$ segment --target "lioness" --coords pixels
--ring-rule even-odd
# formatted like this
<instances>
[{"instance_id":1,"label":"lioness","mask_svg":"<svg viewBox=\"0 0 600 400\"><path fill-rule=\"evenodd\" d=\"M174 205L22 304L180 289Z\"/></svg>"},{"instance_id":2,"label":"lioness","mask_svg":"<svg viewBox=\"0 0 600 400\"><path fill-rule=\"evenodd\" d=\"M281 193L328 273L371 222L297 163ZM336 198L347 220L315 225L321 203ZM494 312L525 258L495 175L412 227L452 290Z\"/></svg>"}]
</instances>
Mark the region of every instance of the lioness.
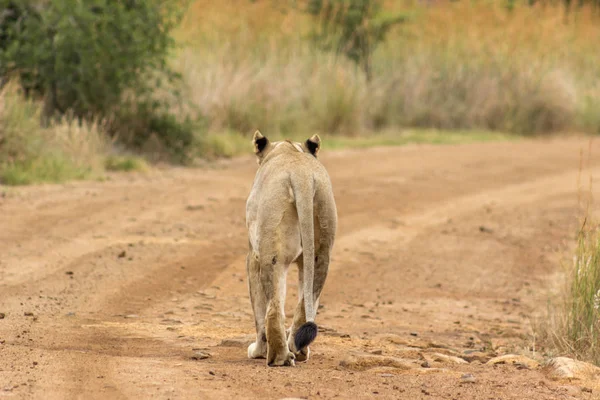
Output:
<instances>
[{"instance_id":1,"label":"lioness","mask_svg":"<svg viewBox=\"0 0 600 400\"><path fill-rule=\"evenodd\" d=\"M246 206L246 218L249 240L249 251L247 255L247 270L250 296L254 314L257 334L256 341L248 347L248 358L266 358L267 366L294 366L296 361L307 361L309 356L309 344L316 338L318 329L314 322L321 292L326 279L337 226L337 212L329 176L317 157L320 147L320 138L316 134L303 143L287 141L271 142L257 130L253 138L254 149L259 167ZM297 263L299 271L299 300L291 327L286 336L284 308L287 270L291 263Z\"/></svg>"}]
</instances>

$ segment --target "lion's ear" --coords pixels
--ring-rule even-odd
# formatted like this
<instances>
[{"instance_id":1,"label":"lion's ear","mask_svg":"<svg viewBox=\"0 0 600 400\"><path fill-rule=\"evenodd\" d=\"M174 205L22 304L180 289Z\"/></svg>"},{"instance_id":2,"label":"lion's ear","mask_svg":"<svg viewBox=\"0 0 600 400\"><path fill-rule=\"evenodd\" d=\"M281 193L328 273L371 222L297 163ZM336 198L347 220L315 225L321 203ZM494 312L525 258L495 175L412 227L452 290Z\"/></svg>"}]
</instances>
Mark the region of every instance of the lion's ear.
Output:
<instances>
[{"instance_id":1,"label":"lion's ear","mask_svg":"<svg viewBox=\"0 0 600 400\"><path fill-rule=\"evenodd\" d=\"M269 143L269 142L268 138L263 135L262 134L258 129L254 134L252 142L253 142L255 154L259 155L261 153L266 149Z\"/></svg>"},{"instance_id":2,"label":"lion's ear","mask_svg":"<svg viewBox=\"0 0 600 400\"><path fill-rule=\"evenodd\" d=\"M267 137L264 136L260 131L256 130L254 134L252 142L254 147L254 152L256 155L258 164L260 165L263 159L270 150L272 146L271 146L270 142Z\"/></svg>"},{"instance_id":3,"label":"lion's ear","mask_svg":"<svg viewBox=\"0 0 600 400\"><path fill-rule=\"evenodd\" d=\"M305 145L307 149L313 156L317 157L317 155L320 149L321 145L321 140L318 134L313 135L313 136L306 140Z\"/></svg>"}]
</instances>

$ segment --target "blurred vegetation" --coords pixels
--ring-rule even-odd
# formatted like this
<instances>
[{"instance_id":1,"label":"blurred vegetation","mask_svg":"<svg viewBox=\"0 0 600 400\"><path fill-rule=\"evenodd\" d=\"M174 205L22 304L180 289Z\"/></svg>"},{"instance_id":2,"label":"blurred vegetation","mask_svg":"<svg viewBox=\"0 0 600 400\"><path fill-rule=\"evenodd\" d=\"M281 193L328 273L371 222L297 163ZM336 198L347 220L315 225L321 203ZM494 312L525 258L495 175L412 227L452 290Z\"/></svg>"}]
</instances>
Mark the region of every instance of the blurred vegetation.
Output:
<instances>
[{"instance_id":1,"label":"blurred vegetation","mask_svg":"<svg viewBox=\"0 0 600 400\"><path fill-rule=\"evenodd\" d=\"M17 77L27 97L44 100L42 120L46 125L52 120L59 120L69 112L80 121L98 119L107 121L106 127L109 132L130 144L139 145L152 134L156 135L178 161L183 161L194 137L189 123L183 123L170 110L178 95L173 86L181 77L168 66L168 57L175 44L170 32L179 24L182 14L180 1L130 0L125 1L93 0L86 1L68 0L0 0L2 19L0 38L0 73L3 78Z\"/></svg>"},{"instance_id":2,"label":"blurred vegetation","mask_svg":"<svg viewBox=\"0 0 600 400\"><path fill-rule=\"evenodd\" d=\"M386 0L230 0L218 2L207 0L131 0L116 2L105 0L0 0L0 82L18 82L27 101L39 108L40 131L65 122L82 128L94 123L110 144L104 151L111 153L116 147L143 154L147 160L189 163L197 157L227 157L247 151L247 137L257 128L273 137L297 137L320 133L326 138L350 137L347 143L396 134L400 143L408 132L439 130L451 135L453 131L492 132L526 135L572 132L600 133L600 81L596 78L600 56L595 47L600 31L597 3L517 0L507 2ZM14 162L1 155L3 165Z\"/></svg>"},{"instance_id":3,"label":"blurred vegetation","mask_svg":"<svg viewBox=\"0 0 600 400\"><path fill-rule=\"evenodd\" d=\"M407 17L402 14L390 14L382 13L382 6L381 1L373 0L309 0L305 10L317 19L313 32L313 39L321 46L328 50L333 50L339 54L343 54L362 68L368 81L372 80L372 54L378 44L384 41L387 33L396 24L406 21Z\"/></svg>"},{"instance_id":4,"label":"blurred vegetation","mask_svg":"<svg viewBox=\"0 0 600 400\"><path fill-rule=\"evenodd\" d=\"M551 353L571 356L581 360L589 361L600 366L600 226L596 225L588 226L584 223L577 236L577 245L572 264L565 269L565 285L558 294L550 299L547 312L536 328L540 343L545 351Z\"/></svg>"}]
</instances>

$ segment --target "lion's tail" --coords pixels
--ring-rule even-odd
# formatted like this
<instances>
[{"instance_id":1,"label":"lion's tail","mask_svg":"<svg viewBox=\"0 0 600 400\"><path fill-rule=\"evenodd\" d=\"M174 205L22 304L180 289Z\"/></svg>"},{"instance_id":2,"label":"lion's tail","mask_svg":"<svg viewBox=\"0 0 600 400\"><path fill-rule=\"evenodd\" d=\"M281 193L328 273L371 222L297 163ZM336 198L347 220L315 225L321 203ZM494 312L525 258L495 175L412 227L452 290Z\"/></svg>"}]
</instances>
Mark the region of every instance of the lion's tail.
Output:
<instances>
[{"instance_id":1,"label":"lion's tail","mask_svg":"<svg viewBox=\"0 0 600 400\"><path fill-rule=\"evenodd\" d=\"M294 194L300 227L303 256L303 295L305 311L306 323L299 328L294 337L295 346L297 350L301 350L310 344L316 338L318 331L317 325L314 322L315 317L313 288L315 263L314 220L314 197L315 189L314 180L312 176L308 178L296 176L292 177L291 183Z\"/></svg>"}]
</instances>

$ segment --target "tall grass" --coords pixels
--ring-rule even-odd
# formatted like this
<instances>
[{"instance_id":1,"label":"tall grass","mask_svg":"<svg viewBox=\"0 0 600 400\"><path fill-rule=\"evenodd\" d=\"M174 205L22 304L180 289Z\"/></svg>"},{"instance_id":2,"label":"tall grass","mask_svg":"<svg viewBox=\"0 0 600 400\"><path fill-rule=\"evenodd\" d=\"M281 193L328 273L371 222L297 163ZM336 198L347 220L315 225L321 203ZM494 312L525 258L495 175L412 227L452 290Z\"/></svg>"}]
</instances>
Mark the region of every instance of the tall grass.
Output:
<instances>
[{"instance_id":1,"label":"tall grass","mask_svg":"<svg viewBox=\"0 0 600 400\"><path fill-rule=\"evenodd\" d=\"M558 289L549 298L547 310L538 323L534 325L534 332L539 336L541 344L551 353L557 352L595 363L600 366L600 226L591 210L594 202L592 188L594 179L589 175L589 186L587 191L582 185L584 163L583 150L581 150L579 173L577 181L578 192L577 199L582 217L579 230L577 231L576 242L572 263L567 263L560 277L561 284L557 285L552 289ZM587 168L591 159L591 139L590 141Z\"/></svg>"},{"instance_id":2,"label":"tall grass","mask_svg":"<svg viewBox=\"0 0 600 400\"><path fill-rule=\"evenodd\" d=\"M578 234L577 245L573 262L566 272L566 284L564 290L558 296L560 300L550 306L546 318L537 328L541 341L550 351L568 355L600 365L600 227L586 228L584 226Z\"/></svg>"},{"instance_id":3,"label":"tall grass","mask_svg":"<svg viewBox=\"0 0 600 400\"><path fill-rule=\"evenodd\" d=\"M104 132L102 123L80 123L77 119L67 117L46 127L41 127L40 122L42 112L40 104L29 100L25 100L16 85L9 83L0 93L0 184L17 185L44 182L59 182L100 176L106 168L113 169L113 158L106 158L112 150L111 144Z\"/></svg>"},{"instance_id":4,"label":"tall grass","mask_svg":"<svg viewBox=\"0 0 600 400\"><path fill-rule=\"evenodd\" d=\"M574 261L574 268L570 293L570 308L567 314L565 344L574 354L590 359L600 365L600 232L597 227L588 231L582 230L579 235L577 251Z\"/></svg>"},{"instance_id":5,"label":"tall grass","mask_svg":"<svg viewBox=\"0 0 600 400\"><path fill-rule=\"evenodd\" d=\"M184 75L192 102L210 121L209 132L236 131L246 133L257 127L267 132L287 133L299 131L359 135L382 129L400 129L408 127L451 129L487 129L527 134L574 130L594 132L600 131L600 90L595 75L600 56L593 46L600 34L600 25L589 8L566 14L562 6L517 6L510 12L504 6L486 2L450 2L426 8L403 2L386 2L388 8L413 10L414 17L409 23L398 26L373 56L373 81L369 83L353 63L340 56L318 50L308 38L312 25L310 18L296 9L270 2L250 2L238 0L219 2L197 0L191 7L178 35L183 47L175 61L177 67Z\"/></svg>"}]
</instances>

